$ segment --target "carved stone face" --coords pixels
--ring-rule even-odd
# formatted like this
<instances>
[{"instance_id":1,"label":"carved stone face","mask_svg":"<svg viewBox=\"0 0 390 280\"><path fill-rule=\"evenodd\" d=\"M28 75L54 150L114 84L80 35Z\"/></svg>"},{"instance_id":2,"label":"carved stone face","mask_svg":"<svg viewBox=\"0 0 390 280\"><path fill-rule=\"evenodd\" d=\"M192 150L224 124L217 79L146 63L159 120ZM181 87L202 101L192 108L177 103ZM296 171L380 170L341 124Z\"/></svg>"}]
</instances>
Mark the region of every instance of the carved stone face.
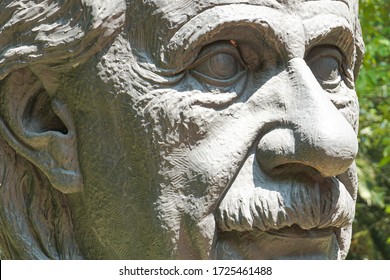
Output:
<instances>
[{"instance_id":1,"label":"carved stone face","mask_svg":"<svg viewBox=\"0 0 390 280\"><path fill-rule=\"evenodd\" d=\"M221 0L199 1L153 1L137 5L127 12L128 24L111 45L97 56L61 80L57 96L71 108L77 133L80 166L84 179L84 192L69 195L76 238L81 249L88 258L185 258L241 258L245 259L314 258L325 259L343 258L348 250L357 186L353 162L357 152L356 132L358 117L358 104L353 83L354 51L354 15L349 1L239 1Z\"/></svg>"}]
</instances>

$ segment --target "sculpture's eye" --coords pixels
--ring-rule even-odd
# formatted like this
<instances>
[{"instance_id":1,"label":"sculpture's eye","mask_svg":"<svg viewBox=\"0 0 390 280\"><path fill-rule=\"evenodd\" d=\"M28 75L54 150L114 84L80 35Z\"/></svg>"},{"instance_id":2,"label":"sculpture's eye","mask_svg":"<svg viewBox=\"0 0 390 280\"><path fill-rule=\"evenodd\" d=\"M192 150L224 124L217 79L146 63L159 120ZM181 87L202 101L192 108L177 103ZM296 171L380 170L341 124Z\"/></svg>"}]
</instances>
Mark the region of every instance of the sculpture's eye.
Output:
<instances>
[{"instance_id":1,"label":"sculpture's eye","mask_svg":"<svg viewBox=\"0 0 390 280\"><path fill-rule=\"evenodd\" d=\"M225 87L234 84L245 72L244 64L237 48L233 43L227 42L218 42L202 50L196 61L192 66L190 70L191 73L203 82L207 84L219 87Z\"/></svg>"},{"instance_id":2,"label":"sculpture's eye","mask_svg":"<svg viewBox=\"0 0 390 280\"><path fill-rule=\"evenodd\" d=\"M197 67L197 71L206 74L217 79L224 80L229 79L233 77L237 74L239 68L239 64L234 56L228 53L219 53L212 56L203 63Z\"/></svg>"},{"instance_id":3,"label":"sculpture's eye","mask_svg":"<svg viewBox=\"0 0 390 280\"><path fill-rule=\"evenodd\" d=\"M342 63L343 59L340 51L336 48L329 46L323 47L318 47L310 51L310 52L306 58L307 63L315 77L324 89L335 89L340 83L342 79L341 72Z\"/></svg>"}]
</instances>

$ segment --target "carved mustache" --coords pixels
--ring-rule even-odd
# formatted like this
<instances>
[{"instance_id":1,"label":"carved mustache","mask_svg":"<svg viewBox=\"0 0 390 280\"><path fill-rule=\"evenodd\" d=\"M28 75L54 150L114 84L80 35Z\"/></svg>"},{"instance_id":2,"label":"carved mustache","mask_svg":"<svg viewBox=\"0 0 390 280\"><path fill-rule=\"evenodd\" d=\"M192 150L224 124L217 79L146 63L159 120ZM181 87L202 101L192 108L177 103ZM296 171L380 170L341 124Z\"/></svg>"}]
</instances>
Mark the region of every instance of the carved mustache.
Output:
<instances>
[{"instance_id":1,"label":"carved mustache","mask_svg":"<svg viewBox=\"0 0 390 280\"><path fill-rule=\"evenodd\" d=\"M218 227L221 231L249 231L256 228L262 231L276 230L293 225L297 225L303 229L322 228L326 228L331 227L340 228L351 224L354 216L354 200L340 181L335 178L326 178L320 183L306 178L301 181L296 179L284 180L277 182L264 182L264 185L250 189L248 194L248 188L242 188L239 186L240 182L235 182L229 190L217 210L216 219Z\"/></svg>"}]
</instances>

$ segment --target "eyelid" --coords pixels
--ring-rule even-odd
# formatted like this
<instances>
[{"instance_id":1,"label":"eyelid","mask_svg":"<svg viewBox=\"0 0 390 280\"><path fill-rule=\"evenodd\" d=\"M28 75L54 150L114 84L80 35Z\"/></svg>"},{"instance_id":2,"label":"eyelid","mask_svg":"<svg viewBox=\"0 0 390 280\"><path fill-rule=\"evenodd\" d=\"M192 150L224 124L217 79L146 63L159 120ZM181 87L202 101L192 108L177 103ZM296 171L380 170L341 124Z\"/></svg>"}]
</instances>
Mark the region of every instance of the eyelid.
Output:
<instances>
[{"instance_id":1,"label":"eyelid","mask_svg":"<svg viewBox=\"0 0 390 280\"><path fill-rule=\"evenodd\" d=\"M316 46L310 49L310 50L306 56L305 59L308 64L313 60L320 57L329 56L335 57L338 61L341 68L344 58L343 54L340 50L340 49L335 46L329 45L324 45L322 46Z\"/></svg>"},{"instance_id":2,"label":"eyelid","mask_svg":"<svg viewBox=\"0 0 390 280\"><path fill-rule=\"evenodd\" d=\"M235 46L231 43L226 41L227 42L216 42L209 45L202 49L198 55L198 56L195 61L190 67L189 69L191 70L193 69L204 62L209 58L217 54L224 53L229 54L235 57L238 61L237 61L242 67L246 69L247 68L243 60L237 47Z\"/></svg>"},{"instance_id":3,"label":"eyelid","mask_svg":"<svg viewBox=\"0 0 390 280\"><path fill-rule=\"evenodd\" d=\"M238 83L244 77L247 72L247 68L241 57L239 50L235 41L218 41L207 46L202 49L198 55L195 61L187 70L193 75L207 87L208 86L223 88L226 90L231 87ZM213 73L207 73L207 69L204 73L202 69L203 64L208 63L208 60L215 56L221 54L225 54L229 55L233 57L238 68L234 75L225 78L214 76Z\"/></svg>"},{"instance_id":4,"label":"eyelid","mask_svg":"<svg viewBox=\"0 0 390 280\"><path fill-rule=\"evenodd\" d=\"M323 46L316 46L310 50L305 58L307 65L311 68L322 58L331 58L336 60L337 64L338 78L330 80L328 79L322 79L321 75L317 76L318 73L315 72L313 73L316 77L318 81L321 85L323 89L331 93L337 91L344 76L343 70L344 62L345 64L344 58L341 52L337 47L330 45L325 45Z\"/></svg>"}]
</instances>

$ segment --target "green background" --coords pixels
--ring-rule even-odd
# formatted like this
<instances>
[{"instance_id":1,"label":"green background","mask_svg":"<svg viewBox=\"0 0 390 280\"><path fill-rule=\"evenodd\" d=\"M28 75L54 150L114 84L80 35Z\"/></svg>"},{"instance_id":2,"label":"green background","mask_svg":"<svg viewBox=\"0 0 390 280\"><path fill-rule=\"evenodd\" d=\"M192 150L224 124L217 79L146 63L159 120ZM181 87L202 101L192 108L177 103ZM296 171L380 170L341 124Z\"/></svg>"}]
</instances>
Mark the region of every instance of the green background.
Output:
<instances>
[{"instance_id":1,"label":"green background","mask_svg":"<svg viewBox=\"0 0 390 280\"><path fill-rule=\"evenodd\" d=\"M348 259L390 259L390 132L390 113L389 90L390 71L389 67L390 49L390 31L389 22L390 0L360 0L360 18L366 49L363 65L356 85L360 103L360 125L359 140L360 150L357 162L359 178L359 188L356 215L353 227L353 237Z\"/></svg>"}]
</instances>

